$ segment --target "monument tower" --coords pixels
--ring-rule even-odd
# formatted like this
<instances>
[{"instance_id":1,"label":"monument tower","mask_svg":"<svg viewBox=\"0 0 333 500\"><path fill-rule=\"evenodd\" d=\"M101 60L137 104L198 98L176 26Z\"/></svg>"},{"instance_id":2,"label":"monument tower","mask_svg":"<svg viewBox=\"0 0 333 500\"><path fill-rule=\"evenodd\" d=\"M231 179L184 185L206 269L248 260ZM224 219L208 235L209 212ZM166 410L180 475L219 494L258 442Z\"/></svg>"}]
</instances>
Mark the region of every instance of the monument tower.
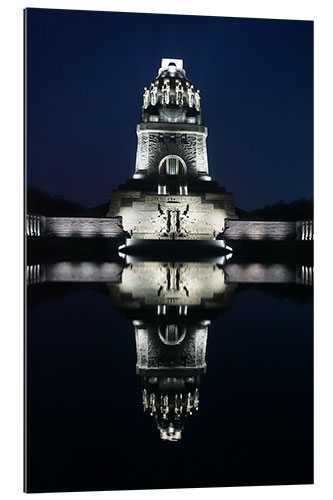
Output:
<instances>
[{"instance_id":1,"label":"monument tower","mask_svg":"<svg viewBox=\"0 0 333 500\"><path fill-rule=\"evenodd\" d=\"M137 127L138 140L135 171L133 178L129 180L117 190L112 190L108 216L122 216L123 226L131 238L145 239L213 240L222 236L225 218L237 219L233 201L233 196L211 179L209 173L206 143L208 131L202 120L200 91L186 78L182 59L162 59L161 68L149 88L144 89L141 121Z\"/></svg>"}]
</instances>

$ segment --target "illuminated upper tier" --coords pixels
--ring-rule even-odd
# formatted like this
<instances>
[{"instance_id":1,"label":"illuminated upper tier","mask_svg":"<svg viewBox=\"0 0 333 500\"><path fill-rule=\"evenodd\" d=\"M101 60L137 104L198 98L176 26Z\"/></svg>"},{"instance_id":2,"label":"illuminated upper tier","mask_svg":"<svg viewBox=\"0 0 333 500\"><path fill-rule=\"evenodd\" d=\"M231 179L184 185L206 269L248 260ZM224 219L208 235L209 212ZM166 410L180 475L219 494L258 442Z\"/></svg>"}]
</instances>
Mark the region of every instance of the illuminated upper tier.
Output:
<instances>
[{"instance_id":1,"label":"illuminated upper tier","mask_svg":"<svg viewBox=\"0 0 333 500\"><path fill-rule=\"evenodd\" d=\"M141 120L137 127L138 143L134 178L138 179L147 178L153 178L157 179L174 172L182 178L182 183L187 183L187 179L212 180L209 175L206 142L208 131L202 122L200 102L200 91L194 89L194 85L186 78L182 59L167 59L163 58L157 76L152 82L149 89L145 87L144 91L142 113ZM164 193L163 188L159 193Z\"/></svg>"},{"instance_id":2,"label":"illuminated upper tier","mask_svg":"<svg viewBox=\"0 0 333 500\"><path fill-rule=\"evenodd\" d=\"M182 59L167 59L163 58L161 63L161 67L156 78L152 82L149 89L145 86L143 97L143 102L142 123L153 122L180 123L201 124L200 90L194 90L194 85L186 78Z\"/></svg>"}]
</instances>

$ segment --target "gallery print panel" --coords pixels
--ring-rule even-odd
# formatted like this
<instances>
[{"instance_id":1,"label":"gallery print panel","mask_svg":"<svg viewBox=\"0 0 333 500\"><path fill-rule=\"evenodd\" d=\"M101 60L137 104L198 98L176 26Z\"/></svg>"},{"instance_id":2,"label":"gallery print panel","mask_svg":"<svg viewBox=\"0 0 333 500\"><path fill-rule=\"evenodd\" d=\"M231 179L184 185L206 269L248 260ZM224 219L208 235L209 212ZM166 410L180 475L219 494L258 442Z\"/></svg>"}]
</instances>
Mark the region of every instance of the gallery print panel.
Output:
<instances>
[{"instance_id":1,"label":"gallery print panel","mask_svg":"<svg viewBox=\"0 0 333 500\"><path fill-rule=\"evenodd\" d=\"M25 492L52 492L313 484L313 23L309 21L234 18L39 9L25 9L26 256L25 407Z\"/></svg>"}]
</instances>

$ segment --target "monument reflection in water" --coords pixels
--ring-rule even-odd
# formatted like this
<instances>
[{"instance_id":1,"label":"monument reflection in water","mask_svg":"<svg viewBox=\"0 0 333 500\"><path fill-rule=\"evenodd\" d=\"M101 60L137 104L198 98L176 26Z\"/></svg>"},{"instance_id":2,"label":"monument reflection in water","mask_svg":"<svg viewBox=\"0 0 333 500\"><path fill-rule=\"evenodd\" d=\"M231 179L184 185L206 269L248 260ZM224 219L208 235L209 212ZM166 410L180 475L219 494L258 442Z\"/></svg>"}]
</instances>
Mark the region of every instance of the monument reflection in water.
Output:
<instances>
[{"instance_id":1,"label":"monument reflection in water","mask_svg":"<svg viewBox=\"0 0 333 500\"><path fill-rule=\"evenodd\" d=\"M143 409L155 418L162 440L177 441L181 438L186 418L199 409L199 393L200 377L206 370L206 349L210 322L221 310L230 307L234 290L236 285L225 283L225 276L222 266L214 263L192 263L136 262L123 269L121 283L108 283L112 305L132 319L135 332L137 359L136 369L142 380L142 389Z\"/></svg>"},{"instance_id":2,"label":"monument reflection in water","mask_svg":"<svg viewBox=\"0 0 333 500\"><path fill-rule=\"evenodd\" d=\"M112 307L132 322L135 335L137 361L135 370L141 379L143 410L154 418L162 440L169 441L180 441L187 418L199 410L200 394L200 378L206 371L206 349L208 341L210 324L227 309L231 309L234 295L239 284L253 285L264 284L276 285L281 284L312 286L312 266L294 266L281 264L233 263L232 253L199 262L178 262L146 261L127 255L124 261L100 263L88 262L75 263L63 262L52 264L28 266L29 283L36 285L46 282L61 283L95 283L106 282Z\"/></svg>"},{"instance_id":3,"label":"monument reflection in water","mask_svg":"<svg viewBox=\"0 0 333 500\"><path fill-rule=\"evenodd\" d=\"M28 441L27 447L29 491L57 491L168 488L312 483L313 478L312 405L312 266L276 263L246 263L224 257L201 262L171 261L146 261L127 256L126 261L96 262L62 262L28 265L28 342L27 387L29 402L27 409ZM182 463L172 475L165 475L161 463Z\"/></svg>"}]
</instances>

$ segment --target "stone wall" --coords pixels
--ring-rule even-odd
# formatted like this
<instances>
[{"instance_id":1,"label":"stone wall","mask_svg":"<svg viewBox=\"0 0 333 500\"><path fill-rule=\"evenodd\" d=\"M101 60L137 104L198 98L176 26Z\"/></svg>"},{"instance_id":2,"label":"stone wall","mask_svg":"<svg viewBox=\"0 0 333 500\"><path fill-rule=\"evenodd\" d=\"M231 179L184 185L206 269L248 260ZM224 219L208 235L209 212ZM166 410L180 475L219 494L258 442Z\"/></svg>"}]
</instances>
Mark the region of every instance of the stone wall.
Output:
<instances>
[{"instance_id":1,"label":"stone wall","mask_svg":"<svg viewBox=\"0 0 333 500\"><path fill-rule=\"evenodd\" d=\"M280 221L256 221L236 220L226 219L225 224L225 228L223 236L226 240L273 240L292 239L296 239L296 222Z\"/></svg>"},{"instance_id":2,"label":"stone wall","mask_svg":"<svg viewBox=\"0 0 333 500\"><path fill-rule=\"evenodd\" d=\"M185 161L187 168L188 174L195 175L199 172L202 174L208 174L208 164L206 144L207 132L201 132L181 131L169 130L157 131L137 130L138 140L136 162L136 173L141 173L156 174L159 163L165 156L172 155L177 155Z\"/></svg>"},{"instance_id":3,"label":"stone wall","mask_svg":"<svg viewBox=\"0 0 333 500\"><path fill-rule=\"evenodd\" d=\"M45 232L46 221L46 217L44 216L39 215L35 214L27 214L26 217L26 235L35 237L44 236Z\"/></svg>"},{"instance_id":4,"label":"stone wall","mask_svg":"<svg viewBox=\"0 0 333 500\"><path fill-rule=\"evenodd\" d=\"M44 236L63 237L95 237L112 238L124 236L124 232L122 226L121 217L107 218L70 217L46 217L45 220Z\"/></svg>"},{"instance_id":5,"label":"stone wall","mask_svg":"<svg viewBox=\"0 0 333 500\"><path fill-rule=\"evenodd\" d=\"M294 222L280 221L250 221L230 219L235 216L232 194L209 193L202 195L187 196L183 195L147 195L138 191L113 191L108 216L104 218L80 217L47 217L36 215L27 214L26 232L27 236L102 238L121 238L126 236L126 232L134 238L145 239L215 239L218 235L228 240L276 240L295 239L309 241L313 241L313 221L298 221Z\"/></svg>"},{"instance_id":6,"label":"stone wall","mask_svg":"<svg viewBox=\"0 0 333 500\"><path fill-rule=\"evenodd\" d=\"M122 218L124 230L129 233L131 237L139 239L181 239L196 240L215 239L224 229L225 217L235 216L231 193L210 193L199 195L156 195L130 191L112 191L108 215L114 216L119 214Z\"/></svg>"},{"instance_id":7,"label":"stone wall","mask_svg":"<svg viewBox=\"0 0 333 500\"><path fill-rule=\"evenodd\" d=\"M311 220L302 220L296 222L296 227L297 239L304 241L312 241L314 238L314 228L313 221Z\"/></svg>"},{"instance_id":8,"label":"stone wall","mask_svg":"<svg viewBox=\"0 0 333 500\"><path fill-rule=\"evenodd\" d=\"M136 173L147 173L148 160L149 144L149 135L148 131L137 131L138 143L137 142L136 165Z\"/></svg>"}]
</instances>

